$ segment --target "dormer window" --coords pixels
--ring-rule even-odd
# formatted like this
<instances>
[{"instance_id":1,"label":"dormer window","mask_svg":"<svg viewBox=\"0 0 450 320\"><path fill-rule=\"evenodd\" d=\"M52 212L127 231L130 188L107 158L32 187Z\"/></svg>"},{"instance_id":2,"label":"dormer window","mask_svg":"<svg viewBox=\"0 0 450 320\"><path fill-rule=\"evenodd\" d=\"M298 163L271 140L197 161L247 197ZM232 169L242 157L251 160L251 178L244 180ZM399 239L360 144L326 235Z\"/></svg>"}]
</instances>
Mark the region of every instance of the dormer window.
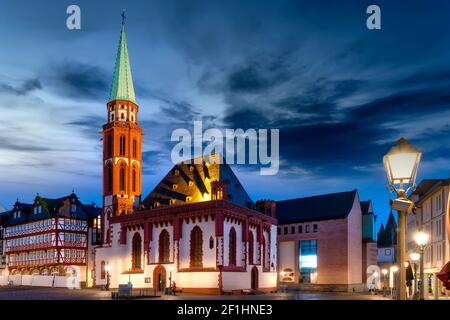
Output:
<instances>
[{"instance_id":1,"label":"dormer window","mask_svg":"<svg viewBox=\"0 0 450 320\"><path fill-rule=\"evenodd\" d=\"M38 212L39 214L42 213L42 206L39 206L38 208Z\"/></svg>"},{"instance_id":2,"label":"dormer window","mask_svg":"<svg viewBox=\"0 0 450 320\"><path fill-rule=\"evenodd\" d=\"M73 204L71 206L71 212L74 213L76 212L76 206L77 205Z\"/></svg>"},{"instance_id":3,"label":"dormer window","mask_svg":"<svg viewBox=\"0 0 450 320\"><path fill-rule=\"evenodd\" d=\"M174 205L175 203L175 199L170 199L169 203L170 205Z\"/></svg>"},{"instance_id":4,"label":"dormer window","mask_svg":"<svg viewBox=\"0 0 450 320\"><path fill-rule=\"evenodd\" d=\"M190 196L186 196L186 202L191 202L192 201L192 197Z\"/></svg>"},{"instance_id":5,"label":"dormer window","mask_svg":"<svg viewBox=\"0 0 450 320\"><path fill-rule=\"evenodd\" d=\"M179 187L178 186L177 184L173 184L172 189L175 190Z\"/></svg>"},{"instance_id":6,"label":"dormer window","mask_svg":"<svg viewBox=\"0 0 450 320\"><path fill-rule=\"evenodd\" d=\"M38 212L38 207L34 207L33 212L35 214L39 213Z\"/></svg>"},{"instance_id":7,"label":"dormer window","mask_svg":"<svg viewBox=\"0 0 450 320\"><path fill-rule=\"evenodd\" d=\"M159 202L155 202L154 205L155 209L156 208L160 206L160 203Z\"/></svg>"},{"instance_id":8,"label":"dormer window","mask_svg":"<svg viewBox=\"0 0 450 320\"><path fill-rule=\"evenodd\" d=\"M174 175L178 176L180 174L179 170L175 170Z\"/></svg>"},{"instance_id":9,"label":"dormer window","mask_svg":"<svg viewBox=\"0 0 450 320\"><path fill-rule=\"evenodd\" d=\"M188 185L192 187L194 185L193 181L189 181Z\"/></svg>"}]
</instances>

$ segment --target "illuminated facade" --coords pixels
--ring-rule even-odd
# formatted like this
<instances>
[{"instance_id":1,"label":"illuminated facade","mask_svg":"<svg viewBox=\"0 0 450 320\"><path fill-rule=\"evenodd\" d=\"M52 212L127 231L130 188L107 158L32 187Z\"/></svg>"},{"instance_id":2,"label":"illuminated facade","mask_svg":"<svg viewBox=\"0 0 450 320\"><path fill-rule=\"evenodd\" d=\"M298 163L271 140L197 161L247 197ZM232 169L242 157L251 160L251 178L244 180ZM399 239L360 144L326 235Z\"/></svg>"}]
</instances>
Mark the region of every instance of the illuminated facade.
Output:
<instances>
[{"instance_id":1,"label":"illuminated facade","mask_svg":"<svg viewBox=\"0 0 450 320\"><path fill-rule=\"evenodd\" d=\"M369 202L359 202L358 191L352 191L281 201L276 202L278 225L278 251L279 281L288 285L302 287L313 290L333 290L340 291L365 290L364 278L368 265L376 265L376 244L373 237L373 227L374 215Z\"/></svg>"},{"instance_id":2,"label":"illuminated facade","mask_svg":"<svg viewBox=\"0 0 450 320\"><path fill-rule=\"evenodd\" d=\"M415 202L416 208L416 214L407 216L407 245L408 255L413 252L418 252L414 240L414 234L420 230L426 232L429 236L429 242L424 251L424 271L426 276L425 287L425 294L436 297L445 294L444 288L436 276L450 259L450 179L425 179L418 184L417 189L411 194L411 200Z\"/></svg>"},{"instance_id":3,"label":"illuminated facade","mask_svg":"<svg viewBox=\"0 0 450 320\"><path fill-rule=\"evenodd\" d=\"M6 265L9 275L65 275L75 266L80 272L80 280L88 285L91 271L89 265L93 266L93 258L88 249L97 244L100 237L100 223L101 209L88 205L83 205L74 193L68 196L55 199L44 198L39 196L36 197L33 204L27 204L17 201L14 205L12 210L2 214L2 238Z\"/></svg>"},{"instance_id":4,"label":"illuminated facade","mask_svg":"<svg viewBox=\"0 0 450 320\"><path fill-rule=\"evenodd\" d=\"M140 202L141 186L141 129L137 123L137 106L134 93L124 27L123 23L113 80L111 97L108 103L108 121L103 130L104 154L103 187L104 193L104 234L102 246L95 249L95 286L109 285L112 289L131 281L134 288L153 288L160 291L174 284L185 292L216 294L244 290L276 291L276 232L275 203L270 201L253 202L229 166L216 163L219 155L211 155L207 161L197 161L193 160L175 165L145 199ZM120 140L123 134L126 140ZM132 170L136 170L135 179Z\"/></svg>"}]
</instances>

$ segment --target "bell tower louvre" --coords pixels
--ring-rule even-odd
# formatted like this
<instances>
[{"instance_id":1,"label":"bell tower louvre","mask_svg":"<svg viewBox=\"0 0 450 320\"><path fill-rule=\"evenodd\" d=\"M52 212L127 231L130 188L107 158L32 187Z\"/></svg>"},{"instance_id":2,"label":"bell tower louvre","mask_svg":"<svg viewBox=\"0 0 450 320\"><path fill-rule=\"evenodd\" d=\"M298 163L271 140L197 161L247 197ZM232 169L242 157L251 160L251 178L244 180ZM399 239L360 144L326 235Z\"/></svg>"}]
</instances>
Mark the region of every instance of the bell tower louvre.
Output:
<instances>
[{"instance_id":1,"label":"bell tower louvre","mask_svg":"<svg viewBox=\"0 0 450 320\"><path fill-rule=\"evenodd\" d=\"M130 214L137 207L141 199L142 145L142 128L138 123L138 115L139 107L136 101L128 52L125 30L125 15L122 13L122 24L110 95L107 105L107 122L103 127L102 135L103 145L103 187L104 227L108 228L110 217ZM108 229L103 242L109 242Z\"/></svg>"}]
</instances>

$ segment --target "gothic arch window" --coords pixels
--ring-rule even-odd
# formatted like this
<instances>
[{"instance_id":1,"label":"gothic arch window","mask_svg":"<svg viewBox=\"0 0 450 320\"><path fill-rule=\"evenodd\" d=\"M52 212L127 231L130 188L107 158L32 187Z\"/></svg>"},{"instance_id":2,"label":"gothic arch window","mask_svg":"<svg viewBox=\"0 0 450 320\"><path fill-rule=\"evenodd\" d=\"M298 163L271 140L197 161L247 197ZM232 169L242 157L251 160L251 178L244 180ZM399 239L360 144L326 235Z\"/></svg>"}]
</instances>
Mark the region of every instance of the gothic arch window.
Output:
<instances>
[{"instance_id":1,"label":"gothic arch window","mask_svg":"<svg viewBox=\"0 0 450 320\"><path fill-rule=\"evenodd\" d=\"M119 187L120 191L125 191L125 166L122 164L119 169Z\"/></svg>"},{"instance_id":2,"label":"gothic arch window","mask_svg":"<svg viewBox=\"0 0 450 320\"><path fill-rule=\"evenodd\" d=\"M108 135L106 136L107 140L107 151L106 149L107 156L109 159L112 155L112 139L111 135Z\"/></svg>"},{"instance_id":3,"label":"gothic arch window","mask_svg":"<svg viewBox=\"0 0 450 320\"><path fill-rule=\"evenodd\" d=\"M169 248L170 244L170 240L168 231L164 229L165 230L162 230L159 236L159 263L169 263L170 261L170 253Z\"/></svg>"},{"instance_id":4,"label":"gothic arch window","mask_svg":"<svg viewBox=\"0 0 450 320\"><path fill-rule=\"evenodd\" d=\"M137 178L136 173L136 169L137 168L133 167L132 172L132 192L136 192L136 180Z\"/></svg>"},{"instance_id":5,"label":"gothic arch window","mask_svg":"<svg viewBox=\"0 0 450 320\"><path fill-rule=\"evenodd\" d=\"M101 279L105 279L106 277L106 270L105 265L106 265L105 261L101 261L101 276L100 274Z\"/></svg>"},{"instance_id":6,"label":"gothic arch window","mask_svg":"<svg viewBox=\"0 0 450 320\"><path fill-rule=\"evenodd\" d=\"M236 264L236 232L233 226L230 230L229 235L229 265L231 265L235 266Z\"/></svg>"},{"instance_id":7,"label":"gothic arch window","mask_svg":"<svg viewBox=\"0 0 450 320\"><path fill-rule=\"evenodd\" d=\"M190 237L190 266L193 267L200 267L200 269L203 265L202 263L203 249L203 241L202 237L203 237L201 228L197 226L196 226L192 229Z\"/></svg>"},{"instance_id":8,"label":"gothic arch window","mask_svg":"<svg viewBox=\"0 0 450 320\"><path fill-rule=\"evenodd\" d=\"M107 166L106 170L107 172L107 190L108 192L112 192L112 167L111 163L108 163Z\"/></svg>"},{"instance_id":9,"label":"gothic arch window","mask_svg":"<svg viewBox=\"0 0 450 320\"><path fill-rule=\"evenodd\" d=\"M249 264L254 264L254 238L253 233L251 230L249 233L248 242L249 250L248 248Z\"/></svg>"},{"instance_id":10,"label":"gothic arch window","mask_svg":"<svg viewBox=\"0 0 450 320\"><path fill-rule=\"evenodd\" d=\"M126 137L124 136L120 136L119 141L120 146L119 150L120 152L120 156L125 156L126 144Z\"/></svg>"},{"instance_id":11,"label":"gothic arch window","mask_svg":"<svg viewBox=\"0 0 450 320\"><path fill-rule=\"evenodd\" d=\"M134 159L135 158L137 158L137 140L135 139L133 139L132 151Z\"/></svg>"},{"instance_id":12,"label":"gothic arch window","mask_svg":"<svg viewBox=\"0 0 450 320\"><path fill-rule=\"evenodd\" d=\"M141 237L138 232L133 236L132 245L132 269L136 270L140 270L142 267L142 242Z\"/></svg>"}]
</instances>

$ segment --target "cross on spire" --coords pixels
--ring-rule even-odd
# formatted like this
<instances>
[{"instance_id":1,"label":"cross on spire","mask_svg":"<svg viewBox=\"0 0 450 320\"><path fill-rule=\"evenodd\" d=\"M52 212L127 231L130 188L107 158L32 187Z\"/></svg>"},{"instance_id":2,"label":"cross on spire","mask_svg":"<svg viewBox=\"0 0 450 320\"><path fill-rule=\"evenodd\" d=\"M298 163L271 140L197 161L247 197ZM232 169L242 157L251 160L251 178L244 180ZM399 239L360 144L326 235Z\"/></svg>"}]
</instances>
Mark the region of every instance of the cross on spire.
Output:
<instances>
[{"instance_id":1,"label":"cross on spire","mask_svg":"<svg viewBox=\"0 0 450 320\"><path fill-rule=\"evenodd\" d=\"M126 24L125 23L126 16L125 15L125 10L124 8L121 15L122 19L122 25Z\"/></svg>"}]
</instances>

